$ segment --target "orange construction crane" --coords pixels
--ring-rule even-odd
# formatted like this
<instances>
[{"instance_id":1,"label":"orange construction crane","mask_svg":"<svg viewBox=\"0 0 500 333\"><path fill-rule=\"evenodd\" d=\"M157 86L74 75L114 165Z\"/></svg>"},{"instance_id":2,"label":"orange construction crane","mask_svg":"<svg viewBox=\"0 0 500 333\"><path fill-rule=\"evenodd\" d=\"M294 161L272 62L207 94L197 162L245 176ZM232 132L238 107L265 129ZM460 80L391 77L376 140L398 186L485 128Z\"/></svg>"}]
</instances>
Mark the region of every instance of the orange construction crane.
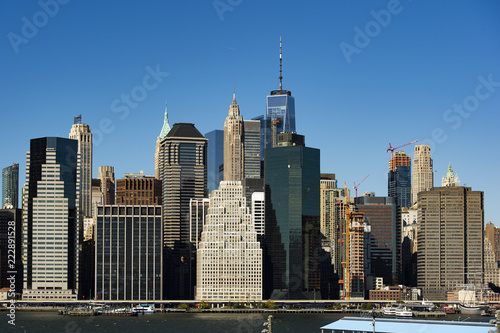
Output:
<instances>
[{"instance_id":1,"label":"orange construction crane","mask_svg":"<svg viewBox=\"0 0 500 333\"><path fill-rule=\"evenodd\" d=\"M359 196L357 194L357 190L358 188L364 180L368 177L369 177L369 174L366 176L356 185L355 181L354 184L353 188L355 189L355 197Z\"/></svg>"},{"instance_id":2,"label":"orange construction crane","mask_svg":"<svg viewBox=\"0 0 500 333\"><path fill-rule=\"evenodd\" d=\"M391 154L393 154L395 150L396 150L403 147L414 143L418 141L416 140L413 141L397 147L392 147L390 143L389 144L389 148L387 148L386 152L391 151Z\"/></svg>"}]
</instances>

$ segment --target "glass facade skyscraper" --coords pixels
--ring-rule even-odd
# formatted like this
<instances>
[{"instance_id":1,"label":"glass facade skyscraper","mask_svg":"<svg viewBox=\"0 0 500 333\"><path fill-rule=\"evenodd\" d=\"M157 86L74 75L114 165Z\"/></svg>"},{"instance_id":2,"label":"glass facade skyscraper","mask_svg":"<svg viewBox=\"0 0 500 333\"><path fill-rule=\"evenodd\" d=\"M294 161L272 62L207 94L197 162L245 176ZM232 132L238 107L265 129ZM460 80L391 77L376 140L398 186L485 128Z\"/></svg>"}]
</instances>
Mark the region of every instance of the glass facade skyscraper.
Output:
<instances>
[{"instance_id":1,"label":"glass facade skyscraper","mask_svg":"<svg viewBox=\"0 0 500 333\"><path fill-rule=\"evenodd\" d=\"M6 203L12 204L13 208L18 208L19 183L19 164L15 163L11 166L7 167L2 170L2 205L1 209Z\"/></svg>"},{"instance_id":2,"label":"glass facade skyscraper","mask_svg":"<svg viewBox=\"0 0 500 333\"><path fill-rule=\"evenodd\" d=\"M320 170L320 150L299 145L291 145L265 149L265 227L266 261L265 265L266 293L265 298L280 299L302 299L315 297L312 293L320 289Z\"/></svg>"},{"instance_id":3,"label":"glass facade skyscraper","mask_svg":"<svg viewBox=\"0 0 500 333\"><path fill-rule=\"evenodd\" d=\"M213 130L213 131L206 133L205 136L208 140L207 145L207 185L209 193L218 188L219 184L223 179L224 147L224 130Z\"/></svg>"}]
</instances>

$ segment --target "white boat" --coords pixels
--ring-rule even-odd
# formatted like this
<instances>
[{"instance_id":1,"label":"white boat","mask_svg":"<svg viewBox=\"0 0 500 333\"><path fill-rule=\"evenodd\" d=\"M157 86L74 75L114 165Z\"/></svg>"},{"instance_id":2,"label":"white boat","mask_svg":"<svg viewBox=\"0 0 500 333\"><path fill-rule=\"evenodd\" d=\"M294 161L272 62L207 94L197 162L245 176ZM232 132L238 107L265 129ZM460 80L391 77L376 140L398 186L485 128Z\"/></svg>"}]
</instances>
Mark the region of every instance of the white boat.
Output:
<instances>
[{"instance_id":1,"label":"white boat","mask_svg":"<svg viewBox=\"0 0 500 333\"><path fill-rule=\"evenodd\" d=\"M154 307L151 305L140 304L132 309L138 313L143 314L150 313L154 313L155 311Z\"/></svg>"},{"instance_id":2,"label":"white boat","mask_svg":"<svg viewBox=\"0 0 500 333\"><path fill-rule=\"evenodd\" d=\"M389 306L382 308L383 315L386 316L394 316L396 315L396 311L397 309L393 307Z\"/></svg>"},{"instance_id":3,"label":"white boat","mask_svg":"<svg viewBox=\"0 0 500 333\"><path fill-rule=\"evenodd\" d=\"M467 304L460 304L459 307L459 309L462 314L473 315L481 315L482 313L486 313L486 307L485 305Z\"/></svg>"},{"instance_id":4,"label":"white boat","mask_svg":"<svg viewBox=\"0 0 500 333\"><path fill-rule=\"evenodd\" d=\"M398 317L413 317L413 312L409 309L406 307L402 307L395 310L395 315Z\"/></svg>"}]
</instances>

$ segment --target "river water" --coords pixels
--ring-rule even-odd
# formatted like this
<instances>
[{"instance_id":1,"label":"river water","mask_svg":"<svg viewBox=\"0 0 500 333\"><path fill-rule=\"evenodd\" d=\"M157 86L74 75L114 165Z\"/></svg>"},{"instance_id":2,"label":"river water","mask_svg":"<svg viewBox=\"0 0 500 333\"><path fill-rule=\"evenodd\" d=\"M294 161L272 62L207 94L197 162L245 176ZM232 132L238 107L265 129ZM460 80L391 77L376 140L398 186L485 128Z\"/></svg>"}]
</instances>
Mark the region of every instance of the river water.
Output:
<instances>
[{"instance_id":1,"label":"river water","mask_svg":"<svg viewBox=\"0 0 500 333\"><path fill-rule=\"evenodd\" d=\"M263 323L267 320L268 314L263 313L253 314L245 313L241 314L227 313L160 313L140 315L136 317L97 316L85 317L63 316L51 311L30 312L17 310L15 314L15 326L8 323L7 312L0 312L0 332L24 332L28 333L41 332L47 333L122 332L147 333L156 332L178 332L182 333L199 332L229 332L234 333L261 332L264 327ZM347 315L341 314L293 314L279 313L273 315L273 333L294 332L321 332L320 328ZM488 322L492 317L448 315L445 320L462 320L469 317L468 321L477 321ZM348 314L348 316L357 316L357 314Z\"/></svg>"}]
</instances>

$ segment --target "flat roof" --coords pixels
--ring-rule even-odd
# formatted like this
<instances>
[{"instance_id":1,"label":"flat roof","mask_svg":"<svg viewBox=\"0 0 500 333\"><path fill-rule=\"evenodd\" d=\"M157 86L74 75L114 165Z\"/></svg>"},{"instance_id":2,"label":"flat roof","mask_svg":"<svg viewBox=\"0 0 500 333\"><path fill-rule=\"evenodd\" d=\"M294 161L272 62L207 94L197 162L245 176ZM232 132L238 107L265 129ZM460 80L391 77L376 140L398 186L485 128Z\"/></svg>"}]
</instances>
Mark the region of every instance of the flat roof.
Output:
<instances>
[{"instance_id":1,"label":"flat roof","mask_svg":"<svg viewBox=\"0 0 500 333\"><path fill-rule=\"evenodd\" d=\"M418 333L422 332L429 333L442 333L448 330L454 333L486 333L490 330L496 329L495 325L479 322L448 321L430 320L400 319L384 319L376 318L375 323L375 331L372 325L373 319L369 318L345 317L325 326L321 327L322 332L326 333L337 332L341 332L348 333L353 332L381 332L388 333L392 332L397 333Z\"/></svg>"}]
</instances>

